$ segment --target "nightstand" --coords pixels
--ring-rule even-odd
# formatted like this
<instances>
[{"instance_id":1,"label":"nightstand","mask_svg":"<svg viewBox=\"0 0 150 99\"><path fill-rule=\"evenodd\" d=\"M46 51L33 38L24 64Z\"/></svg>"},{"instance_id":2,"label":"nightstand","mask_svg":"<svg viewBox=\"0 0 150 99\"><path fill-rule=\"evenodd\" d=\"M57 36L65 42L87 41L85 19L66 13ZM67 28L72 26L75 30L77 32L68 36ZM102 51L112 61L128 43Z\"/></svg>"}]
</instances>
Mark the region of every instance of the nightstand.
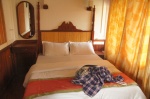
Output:
<instances>
[{"instance_id":1,"label":"nightstand","mask_svg":"<svg viewBox=\"0 0 150 99\"><path fill-rule=\"evenodd\" d=\"M19 40L15 42L14 43L12 46L13 62L15 64L16 70L16 74L22 74L23 71L23 74L26 74L30 67L34 64L35 64L37 57L37 41L31 40Z\"/></svg>"},{"instance_id":2,"label":"nightstand","mask_svg":"<svg viewBox=\"0 0 150 99\"><path fill-rule=\"evenodd\" d=\"M103 59L104 59L104 51L95 51L96 54Z\"/></svg>"}]
</instances>

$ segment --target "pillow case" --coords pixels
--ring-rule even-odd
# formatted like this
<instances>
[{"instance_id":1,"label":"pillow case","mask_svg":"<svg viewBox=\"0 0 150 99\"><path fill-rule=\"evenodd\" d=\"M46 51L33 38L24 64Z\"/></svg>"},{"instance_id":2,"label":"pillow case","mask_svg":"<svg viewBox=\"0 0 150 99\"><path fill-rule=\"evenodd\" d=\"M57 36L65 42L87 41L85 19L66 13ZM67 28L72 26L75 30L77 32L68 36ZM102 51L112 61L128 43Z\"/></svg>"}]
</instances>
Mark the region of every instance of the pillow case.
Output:
<instances>
[{"instance_id":1,"label":"pillow case","mask_svg":"<svg viewBox=\"0 0 150 99\"><path fill-rule=\"evenodd\" d=\"M62 56L69 55L69 50L68 43L62 43L48 42L43 42L43 55L48 56Z\"/></svg>"},{"instance_id":2,"label":"pillow case","mask_svg":"<svg viewBox=\"0 0 150 99\"><path fill-rule=\"evenodd\" d=\"M95 54L95 52L91 41L87 42L71 42L69 43L70 49L70 54L77 55L84 55Z\"/></svg>"}]
</instances>

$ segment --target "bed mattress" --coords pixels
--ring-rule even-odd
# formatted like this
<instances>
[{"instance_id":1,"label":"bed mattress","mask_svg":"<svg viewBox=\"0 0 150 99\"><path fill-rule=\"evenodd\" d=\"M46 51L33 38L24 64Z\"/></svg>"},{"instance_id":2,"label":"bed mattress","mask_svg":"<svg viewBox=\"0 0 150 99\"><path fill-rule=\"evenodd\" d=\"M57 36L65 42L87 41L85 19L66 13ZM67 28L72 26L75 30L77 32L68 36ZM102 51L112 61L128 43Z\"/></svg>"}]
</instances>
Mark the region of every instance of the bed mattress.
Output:
<instances>
[{"instance_id":1,"label":"bed mattress","mask_svg":"<svg viewBox=\"0 0 150 99\"><path fill-rule=\"evenodd\" d=\"M33 95L30 87L30 81L32 84L32 81L38 81L46 79L63 78L74 77L76 72L83 66L86 65L90 65L105 66L112 74L117 73L122 73L112 64L109 61L101 59L98 55L78 55L58 56L45 56L39 55L36 63L30 69L26 75L23 85L26 89L24 96L25 99L32 98L30 97L37 99L146 99L145 95L143 93L137 84L133 84L125 86L125 85L120 86L106 87L102 88L94 97L90 97L85 94L82 90L73 92L74 91L67 92L63 92L51 93L47 93L39 94L37 90L39 90L39 91L43 88L38 86L36 90L37 91L37 93ZM35 86L34 89L36 88Z\"/></svg>"}]
</instances>

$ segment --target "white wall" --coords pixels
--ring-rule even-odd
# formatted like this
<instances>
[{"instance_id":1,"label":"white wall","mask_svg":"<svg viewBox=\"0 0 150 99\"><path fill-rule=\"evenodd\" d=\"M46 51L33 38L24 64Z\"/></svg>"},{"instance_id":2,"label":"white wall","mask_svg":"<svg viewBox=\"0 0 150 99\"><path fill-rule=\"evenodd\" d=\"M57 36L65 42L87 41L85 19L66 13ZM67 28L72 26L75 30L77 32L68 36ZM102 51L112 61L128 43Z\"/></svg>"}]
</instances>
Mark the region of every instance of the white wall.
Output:
<instances>
[{"instance_id":1,"label":"white wall","mask_svg":"<svg viewBox=\"0 0 150 99\"><path fill-rule=\"evenodd\" d=\"M86 9L87 5L87 1L89 0L44 0L44 3L48 5L49 8L47 10L45 9L40 9L41 14L40 18L41 16L41 23L40 27L41 25L41 30L46 30L55 29L64 21L68 22L71 21L76 27L76 28L84 30L91 30L92 14L92 12L91 11L87 11Z\"/></svg>"},{"instance_id":2,"label":"white wall","mask_svg":"<svg viewBox=\"0 0 150 99\"><path fill-rule=\"evenodd\" d=\"M7 42L2 45L0 45L0 50L10 44L15 40L16 29L15 28L14 15L13 10L15 10L12 4L12 0L2 0L3 13L4 13L5 26L7 39Z\"/></svg>"}]
</instances>

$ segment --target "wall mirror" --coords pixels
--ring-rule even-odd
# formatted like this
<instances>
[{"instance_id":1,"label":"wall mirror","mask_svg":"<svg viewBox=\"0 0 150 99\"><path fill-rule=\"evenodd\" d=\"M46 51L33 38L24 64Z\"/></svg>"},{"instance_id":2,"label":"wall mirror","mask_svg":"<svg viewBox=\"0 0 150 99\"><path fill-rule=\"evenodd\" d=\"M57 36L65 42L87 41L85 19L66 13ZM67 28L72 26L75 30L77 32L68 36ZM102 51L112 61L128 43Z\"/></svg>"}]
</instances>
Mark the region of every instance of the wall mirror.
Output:
<instances>
[{"instance_id":1,"label":"wall mirror","mask_svg":"<svg viewBox=\"0 0 150 99\"><path fill-rule=\"evenodd\" d=\"M19 3L18 4L16 8L17 12L17 18L18 28L18 32L20 36L26 39L28 39L34 36L35 32L35 25L34 12L34 8L32 4L26 1L22 1Z\"/></svg>"}]
</instances>

